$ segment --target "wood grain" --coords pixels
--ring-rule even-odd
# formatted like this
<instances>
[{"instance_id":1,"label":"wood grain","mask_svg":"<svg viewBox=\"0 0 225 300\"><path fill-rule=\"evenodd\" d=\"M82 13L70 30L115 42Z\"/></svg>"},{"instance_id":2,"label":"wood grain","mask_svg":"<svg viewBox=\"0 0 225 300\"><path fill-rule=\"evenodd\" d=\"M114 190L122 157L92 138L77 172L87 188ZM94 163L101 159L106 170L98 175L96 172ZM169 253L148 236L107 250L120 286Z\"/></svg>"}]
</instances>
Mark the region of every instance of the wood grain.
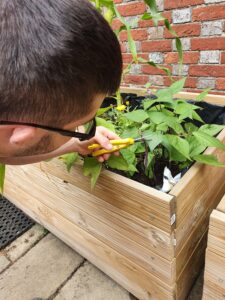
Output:
<instances>
[{"instance_id":1,"label":"wood grain","mask_svg":"<svg viewBox=\"0 0 225 300\"><path fill-rule=\"evenodd\" d=\"M13 190L8 180L6 182L5 191L10 200L16 205L21 208L30 216L43 225L57 236L67 243L87 259L103 270L115 280L119 282L123 285L125 280L126 288L134 283L134 286L138 286L137 293L132 286L130 287L135 295L140 296L142 300L157 299L162 300L169 299L167 300L174 299L174 287L165 283L142 268L138 264L124 256L96 238L92 235L62 216L54 210L42 203L35 197L35 193L33 194L25 192L19 187L14 186Z\"/></svg>"}]
</instances>

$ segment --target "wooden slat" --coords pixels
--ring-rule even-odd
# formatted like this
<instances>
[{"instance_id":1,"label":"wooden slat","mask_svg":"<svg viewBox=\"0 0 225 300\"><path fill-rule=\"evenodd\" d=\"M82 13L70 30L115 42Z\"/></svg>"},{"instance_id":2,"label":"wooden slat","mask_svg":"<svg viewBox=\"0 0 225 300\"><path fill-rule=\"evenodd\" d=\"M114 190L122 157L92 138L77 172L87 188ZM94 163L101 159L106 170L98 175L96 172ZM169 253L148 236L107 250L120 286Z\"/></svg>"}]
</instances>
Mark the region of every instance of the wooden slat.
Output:
<instances>
[{"instance_id":1,"label":"wooden slat","mask_svg":"<svg viewBox=\"0 0 225 300\"><path fill-rule=\"evenodd\" d=\"M204 263L204 256L207 240L207 230L203 235L187 262L177 281L177 285L176 298L178 300L185 299L190 289L202 268ZM176 262L179 263L181 262Z\"/></svg>"},{"instance_id":2,"label":"wooden slat","mask_svg":"<svg viewBox=\"0 0 225 300\"><path fill-rule=\"evenodd\" d=\"M208 286L207 283L207 282L206 280L204 285L203 292L202 300L224 300L225 296L224 298L225 295L220 293L217 289L213 289L213 288Z\"/></svg>"},{"instance_id":3,"label":"wooden slat","mask_svg":"<svg viewBox=\"0 0 225 300\"><path fill-rule=\"evenodd\" d=\"M218 204L225 191L225 168L220 168L196 163L191 168L184 176L176 186L172 189L171 194L176 196L176 202L177 214L176 225L177 251L179 251L189 235L195 230L196 224L201 221L203 222L203 218L207 217ZM225 163L225 152L212 148L208 148L205 153L217 155L219 159ZM219 137L221 141L225 142L225 130L223 130L218 137Z\"/></svg>"},{"instance_id":4,"label":"wooden slat","mask_svg":"<svg viewBox=\"0 0 225 300\"><path fill-rule=\"evenodd\" d=\"M205 97L204 101L214 104L225 106L225 95L217 95L209 94ZM143 96L147 95L146 94L146 89L140 88L134 88L126 87L122 87L121 91L125 93L133 93ZM197 93L184 92L180 92L180 93L175 95L175 97L182 99L189 100L195 100L196 98L199 94Z\"/></svg>"},{"instance_id":5,"label":"wooden slat","mask_svg":"<svg viewBox=\"0 0 225 300\"><path fill-rule=\"evenodd\" d=\"M218 210L225 213L225 195L220 202L217 208L217 210Z\"/></svg>"},{"instance_id":6,"label":"wooden slat","mask_svg":"<svg viewBox=\"0 0 225 300\"><path fill-rule=\"evenodd\" d=\"M187 236L185 241L184 241L182 245L178 244L176 248L176 255L175 253L176 261L176 270L177 278L182 273L184 268L186 264L190 258L196 247L196 246L202 238L202 237L208 230L209 219L208 216L207 211L200 220L200 221L195 224L195 228L194 229L189 236ZM204 246L204 249L206 249L206 242L202 247ZM175 237L176 235L176 230L175 232Z\"/></svg>"},{"instance_id":7,"label":"wooden slat","mask_svg":"<svg viewBox=\"0 0 225 300\"><path fill-rule=\"evenodd\" d=\"M225 297L225 220L224 205L225 197L223 197L216 210L213 210L210 216L210 221L208 239L208 244L206 252L206 260L204 276L204 282L203 299L206 300L210 298L214 300L224 299Z\"/></svg>"},{"instance_id":8,"label":"wooden slat","mask_svg":"<svg viewBox=\"0 0 225 300\"><path fill-rule=\"evenodd\" d=\"M90 187L90 180L84 176L80 165L76 165L69 173L65 171L65 168L60 161L55 159L48 163L41 163L41 169L47 173L67 181L77 187L99 198L120 209L125 211L162 230L169 233L171 232L171 217L174 213L174 197L142 184L136 182L122 176L105 170L100 177L96 186L92 191Z\"/></svg>"},{"instance_id":9,"label":"wooden slat","mask_svg":"<svg viewBox=\"0 0 225 300\"><path fill-rule=\"evenodd\" d=\"M128 237L145 247L160 255L168 260L174 258L174 247L171 240L172 236L158 228L151 225L128 213L121 208L114 206L103 200L76 187L70 187L70 183L65 183L64 180L57 177L49 173L42 172L39 167L39 165L34 165L30 166L14 167L8 166L7 171L6 178L14 184L18 184L17 178L27 178L23 180L28 180L31 185L39 182L39 177L41 177L45 186L51 185L54 190L55 188L54 194L60 194L64 200L79 208L81 210L86 212L112 228L120 232L127 237ZM73 194L70 199L67 195L67 189L73 189ZM35 179L34 177L32 182L29 175L34 173L37 174ZM73 173L71 178L74 180Z\"/></svg>"},{"instance_id":10,"label":"wooden slat","mask_svg":"<svg viewBox=\"0 0 225 300\"><path fill-rule=\"evenodd\" d=\"M109 275L120 284L123 285L126 277L126 288L134 282L134 287L138 285L137 297L140 293L146 297L142 299L155 299L162 300L169 299L174 299L174 286L167 285L134 262L105 244L91 234L82 229L78 226L66 219L56 212L41 202L35 196L25 192L19 187L15 186L12 191L11 185L6 179L5 192L6 194L13 203L24 210L28 215L43 225L57 236L68 244L94 264L102 269L105 273ZM136 294L135 288L131 288L133 293Z\"/></svg>"},{"instance_id":11,"label":"wooden slat","mask_svg":"<svg viewBox=\"0 0 225 300\"><path fill-rule=\"evenodd\" d=\"M225 258L225 215L224 213L220 211L214 210L211 215L210 218L210 222L208 238L208 249L213 252L222 257Z\"/></svg>"},{"instance_id":12,"label":"wooden slat","mask_svg":"<svg viewBox=\"0 0 225 300\"><path fill-rule=\"evenodd\" d=\"M221 292L221 294L225 295L225 258L220 256L213 252L208 248L207 250L206 257L205 272L204 276L206 283L207 281L208 286L211 286Z\"/></svg>"},{"instance_id":13,"label":"wooden slat","mask_svg":"<svg viewBox=\"0 0 225 300\"><path fill-rule=\"evenodd\" d=\"M102 214L101 207L97 207L97 211L95 204L99 200L89 194L79 191L70 184L65 184L58 178L50 175L49 179L40 169L34 167L27 172L25 171L26 167L16 168L19 170L23 169L23 172L17 172L17 181L9 184L11 184L11 190L15 188L15 186L28 194L33 194L44 204L48 206L64 217L88 232L125 256L139 264L142 267L155 276L168 283L173 283L175 280L175 260L167 260L165 259L157 253L142 246L133 240L128 231L127 234L122 233L117 223L117 230L115 230L115 226L106 219L102 218ZM10 175L12 169L8 169L8 178L13 178L14 172ZM29 189L32 184L32 191ZM12 197L13 190L10 195ZM92 206L88 204L92 202ZM13 197L16 197L15 193Z\"/></svg>"}]
</instances>

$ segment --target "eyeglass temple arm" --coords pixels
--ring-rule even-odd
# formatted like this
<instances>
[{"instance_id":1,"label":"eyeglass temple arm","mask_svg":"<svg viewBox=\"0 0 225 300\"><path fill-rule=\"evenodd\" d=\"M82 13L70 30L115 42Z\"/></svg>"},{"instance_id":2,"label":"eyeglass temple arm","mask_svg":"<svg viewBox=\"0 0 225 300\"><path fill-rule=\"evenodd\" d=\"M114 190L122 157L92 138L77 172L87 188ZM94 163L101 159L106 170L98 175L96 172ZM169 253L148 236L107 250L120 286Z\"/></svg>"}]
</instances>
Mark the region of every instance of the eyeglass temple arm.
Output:
<instances>
[{"instance_id":1,"label":"eyeglass temple arm","mask_svg":"<svg viewBox=\"0 0 225 300\"><path fill-rule=\"evenodd\" d=\"M31 123L19 122L4 121L0 121L0 125L18 125L29 126L46 130L54 132L59 133L65 136L74 137L80 139L81 141L92 137L91 134L90 134L75 132L63 129L50 127L48 126Z\"/></svg>"}]
</instances>

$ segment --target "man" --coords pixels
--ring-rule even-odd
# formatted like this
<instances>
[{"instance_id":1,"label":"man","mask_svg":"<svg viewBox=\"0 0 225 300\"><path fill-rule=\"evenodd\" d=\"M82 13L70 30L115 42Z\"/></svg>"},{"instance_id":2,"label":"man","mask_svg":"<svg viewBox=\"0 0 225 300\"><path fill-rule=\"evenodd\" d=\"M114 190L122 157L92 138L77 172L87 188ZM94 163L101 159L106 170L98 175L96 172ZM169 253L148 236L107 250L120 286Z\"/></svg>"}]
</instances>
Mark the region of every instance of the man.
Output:
<instances>
[{"instance_id":1,"label":"man","mask_svg":"<svg viewBox=\"0 0 225 300\"><path fill-rule=\"evenodd\" d=\"M0 5L0 142L0 163L11 164L23 164L36 162L71 152L78 152L83 155L90 154L87 146L95 142L99 143L108 150L112 147L108 140L118 138L117 135L103 127L94 128L95 122L91 121L92 127L86 135L75 132L76 128L93 120L96 112L106 95L114 93L118 89L121 77L122 63L120 47L117 39L107 22L87 0L1 0ZM98 158L100 162L108 159L110 155L106 154Z\"/></svg>"}]
</instances>

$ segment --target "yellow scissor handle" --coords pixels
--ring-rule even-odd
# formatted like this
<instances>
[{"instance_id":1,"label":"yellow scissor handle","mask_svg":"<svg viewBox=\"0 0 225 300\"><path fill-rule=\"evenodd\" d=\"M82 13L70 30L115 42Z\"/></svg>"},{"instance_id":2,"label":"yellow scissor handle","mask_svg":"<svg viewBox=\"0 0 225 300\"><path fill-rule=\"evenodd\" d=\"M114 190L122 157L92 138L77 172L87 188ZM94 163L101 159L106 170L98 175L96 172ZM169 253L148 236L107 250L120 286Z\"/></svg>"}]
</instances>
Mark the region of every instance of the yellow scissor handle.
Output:
<instances>
[{"instance_id":1,"label":"yellow scissor handle","mask_svg":"<svg viewBox=\"0 0 225 300\"><path fill-rule=\"evenodd\" d=\"M99 144L93 144L89 146L88 147L89 150L92 150L100 148L99 150L93 152L92 155L93 156L95 157L98 156L105 154L112 153L118 151L127 147L130 145L134 144L135 140L131 138L126 138L128 139L112 140L110 142L114 147L111 149L110 150L102 149L102 146Z\"/></svg>"}]
</instances>

